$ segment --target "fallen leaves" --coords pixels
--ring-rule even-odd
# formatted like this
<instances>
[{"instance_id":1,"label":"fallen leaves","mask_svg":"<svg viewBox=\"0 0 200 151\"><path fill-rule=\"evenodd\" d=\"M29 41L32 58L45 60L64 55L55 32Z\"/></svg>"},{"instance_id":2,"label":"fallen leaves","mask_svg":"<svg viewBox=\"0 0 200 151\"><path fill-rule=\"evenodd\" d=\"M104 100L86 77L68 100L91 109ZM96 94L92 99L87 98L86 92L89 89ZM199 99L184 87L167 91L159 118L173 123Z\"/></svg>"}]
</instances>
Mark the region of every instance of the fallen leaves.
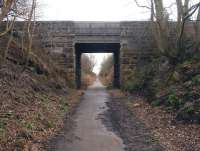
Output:
<instances>
[{"instance_id":1,"label":"fallen leaves","mask_svg":"<svg viewBox=\"0 0 200 151\"><path fill-rule=\"evenodd\" d=\"M165 111L160 107L153 107L143 100L144 101L141 101L142 97L141 97L136 96L131 102L132 102L132 111L148 128L152 130L156 138L158 138L160 144L168 151L199 151L200 149L200 126L198 125L192 124L194 125L186 124L181 124L173 123L175 114L174 116L172 113L168 113Z\"/></svg>"},{"instance_id":2,"label":"fallen leaves","mask_svg":"<svg viewBox=\"0 0 200 151\"><path fill-rule=\"evenodd\" d=\"M140 107L142 105L138 103L134 103L133 106L135 108Z\"/></svg>"},{"instance_id":3,"label":"fallen leaves","mask_svg":"<svg viewBox=\"0 0 200 151\"><path fill-rule=\"evenodd\" d=\"M27 72L21 73L21 67L17 68L14 64L14 66L7 68L9 69L4 68L5 71L0 71L0 125L0 151L13 151L17 150L30 151L42 151L42 143L59 131L63 125L63 121L65 117L65 115L73 110L79 102L79 99L83 92L74 90L63 86L63 84L61 88L57 89L53 87L49 87L48 79L44 79L44 78L29 71ZM52 82L56 84L56 80ZM36 83L32 81L37 81ZM37 85L39 82L39 86Z\"/></svg>"}]
</instances>

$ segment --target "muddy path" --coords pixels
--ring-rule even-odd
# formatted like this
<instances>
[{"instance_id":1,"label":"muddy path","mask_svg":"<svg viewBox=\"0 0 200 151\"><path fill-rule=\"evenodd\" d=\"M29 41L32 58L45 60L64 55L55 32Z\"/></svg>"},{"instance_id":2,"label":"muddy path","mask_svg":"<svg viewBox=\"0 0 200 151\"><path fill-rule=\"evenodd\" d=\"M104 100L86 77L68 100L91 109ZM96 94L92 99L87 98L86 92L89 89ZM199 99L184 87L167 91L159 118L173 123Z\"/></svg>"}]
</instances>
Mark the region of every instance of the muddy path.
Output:
<instances>
[{"instance_id":1,"label":"muddy path","mask_svg":"<svg viewBox=\"0 0 200 151\"><path fill-rule=\"evenodd\" d=\"M152 139L151 134L141 123L124 108L120 101L119 102L111 98L109 94L98 79L93 85L86 90L81 102L81 103L72 119L66 120L66 125L61 133L50 141L47 146L47 150L52 151L162 151L162 148Z\"/></svg>"},{"instance_id":2,"label":"muddy path","mask_svg":"<svg viewBox=\"0 0 200 151\"><path fill-rule=\"evenodd\" d=\"M152 134L150 130L146 128L144 124L130 111L128 109L123 102L128 100L125 98L110 98L110 102L107 102L108 110L106 113L112 124L112 128L116 133L118 135L122 138L125 145L125 151L164 151L164 150L159 144L158 140L152 136Z\"/></svg>"}]
</instances>

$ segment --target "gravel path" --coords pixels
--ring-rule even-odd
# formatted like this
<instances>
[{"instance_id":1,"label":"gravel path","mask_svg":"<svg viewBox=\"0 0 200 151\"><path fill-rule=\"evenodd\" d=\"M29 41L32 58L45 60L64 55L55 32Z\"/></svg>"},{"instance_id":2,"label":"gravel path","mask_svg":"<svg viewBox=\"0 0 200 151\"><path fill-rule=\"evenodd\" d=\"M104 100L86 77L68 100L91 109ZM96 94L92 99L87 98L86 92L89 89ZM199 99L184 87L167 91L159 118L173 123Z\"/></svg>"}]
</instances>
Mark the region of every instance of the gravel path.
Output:
<instances>
[{"instance_id":1,"label":"gravel path","mask_svg":"<svg viewBox=\"0 0 200 151\"><path fill-rule=\"evenodd\" d=\"M122 139L119 137L113 132L108 130L102 121L102 118L103 114L107 109L106 102L110 101L109 100L109 95L107 91L106 93L105 86L104 88L98 79L88 90L86 90L81 102L81 103L76 113L73 118L74 118L74 121L70 121L73 123L71 127L70 131L64 133L56 139L52 140L51 143L49 150L62 151L124 151L124 147ZM69 131L69 128L65 128L68 129ZM67 122L66 125L68 124Z\"/></svg>"},{"instance_id":2,"label":"gravel path","mask_svg":"<svg viewBox=\"0 0 200 151\"><path fill-rule=\"evenodd\" d=\"M119 100L115 99L111 99L110 95L102 85L98 79L85 93L83 97L80 105L75 114L71 120L67 120L64 128L62 133L57 136L51 140L48 144L47 150L52 151L161 151L163 150L158 144L156 140L151 137L150 131L146 129L144 125L131 114L123 105L122 101L126 101L121 99Z\"/></svg>"}]
</instances>

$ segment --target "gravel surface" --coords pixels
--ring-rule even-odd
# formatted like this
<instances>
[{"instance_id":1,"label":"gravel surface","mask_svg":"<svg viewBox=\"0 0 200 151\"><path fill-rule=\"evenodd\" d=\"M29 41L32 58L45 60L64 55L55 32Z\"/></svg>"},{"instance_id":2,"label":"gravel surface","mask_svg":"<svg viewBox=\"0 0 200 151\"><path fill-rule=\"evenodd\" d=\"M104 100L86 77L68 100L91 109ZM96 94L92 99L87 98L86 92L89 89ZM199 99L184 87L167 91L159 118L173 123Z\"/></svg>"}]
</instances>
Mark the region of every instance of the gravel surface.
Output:
<instances>
[{"instance_id":1,"label":"gravel surface","mask_svg":"<svg viewBox=\"0 0 200 151\"><path fill-rule=\"evenodd\" d=\"M102 117L104 119L103 113L107 110L106 102L109 102L109 94L106 90L102 85L98 79L87 91L86 89L84 96L82 97L81 102L75 114L71 120L66 121L65 127L61 133L56 137L50 141L48 148L49 151L124 151L124 145L122 139L118 136L112 131L108 130L102 121Z\"/></svg>"}]
</instances>

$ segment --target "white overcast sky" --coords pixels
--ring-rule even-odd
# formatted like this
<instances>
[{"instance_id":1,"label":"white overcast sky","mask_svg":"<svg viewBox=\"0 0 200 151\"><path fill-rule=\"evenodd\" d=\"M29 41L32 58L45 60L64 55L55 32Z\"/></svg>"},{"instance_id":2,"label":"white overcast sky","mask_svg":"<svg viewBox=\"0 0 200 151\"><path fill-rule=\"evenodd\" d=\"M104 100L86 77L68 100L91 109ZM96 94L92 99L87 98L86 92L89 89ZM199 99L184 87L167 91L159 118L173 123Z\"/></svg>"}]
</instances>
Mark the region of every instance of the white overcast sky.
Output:
<instances>
[{"instance_id":1,"label":"white overcast sky","mask_svg":"<svg viewBox=\"0 0 200 151\"><path fill-rule=\"evenodd\" d=\"M147 14L146 10L142 10L136 6L133 0L40 0L41 7L43 14L42 12L40 20L65 20L86 21L113 21L132 20L143 20L147 19L149 15Z\"/></svg>"},{"instance_id":2,"label":"white overcast sky","mask_svg":"<svg viewBox=\"0 0 200 151\"><path fill-rule=\"evenodd\" d=\"M38 0L38 1L40 5L39 7L41 11L40 12L40 20L64 20L85 21L121 21L142 20L148 20L150 15L148 10L143 8L139 8L135 3L134 0ZM177 1L175 0L163 0L165 7L174 6L168 9L169 14L170 13L171 17L177 15L172 13L176 8L175 6L176 5L171 5ZM149 5L149 0L136 0L142 5ZM200 0L194 0L191 2L196 3L200 1Z\"/></svg>"},{"instance_id":3,"label":"white overcast sky","mask_svg":"<svg viewBox=\"0 0 200 151\"><path fill-rule=\"evenodd\" d=\"M39 20L54 21L65 21L69 20L76 21L123 21L144 20L148 20L150 15L149 16L149 11L145 9L137 7L137 6L134 2L134 0L38 0L39 4L39 11L40 9L39 16ZM99 70L100 65L105 55L106 54L97 54L96 57L97 62L97 66L95 68L95 72L98 72ZM168 7L169 6L176 1L174 0L164 0L164 5ZM173 18L172 16L176 16L176 14L172 14L173 10L176 10L175 6L168 10L171 16L171 18ZM148 5L148 0L138 0L139 3L142 4ZM194 0L195 2L199 2L199 0Z\"/></svg>"}]
</instances>

